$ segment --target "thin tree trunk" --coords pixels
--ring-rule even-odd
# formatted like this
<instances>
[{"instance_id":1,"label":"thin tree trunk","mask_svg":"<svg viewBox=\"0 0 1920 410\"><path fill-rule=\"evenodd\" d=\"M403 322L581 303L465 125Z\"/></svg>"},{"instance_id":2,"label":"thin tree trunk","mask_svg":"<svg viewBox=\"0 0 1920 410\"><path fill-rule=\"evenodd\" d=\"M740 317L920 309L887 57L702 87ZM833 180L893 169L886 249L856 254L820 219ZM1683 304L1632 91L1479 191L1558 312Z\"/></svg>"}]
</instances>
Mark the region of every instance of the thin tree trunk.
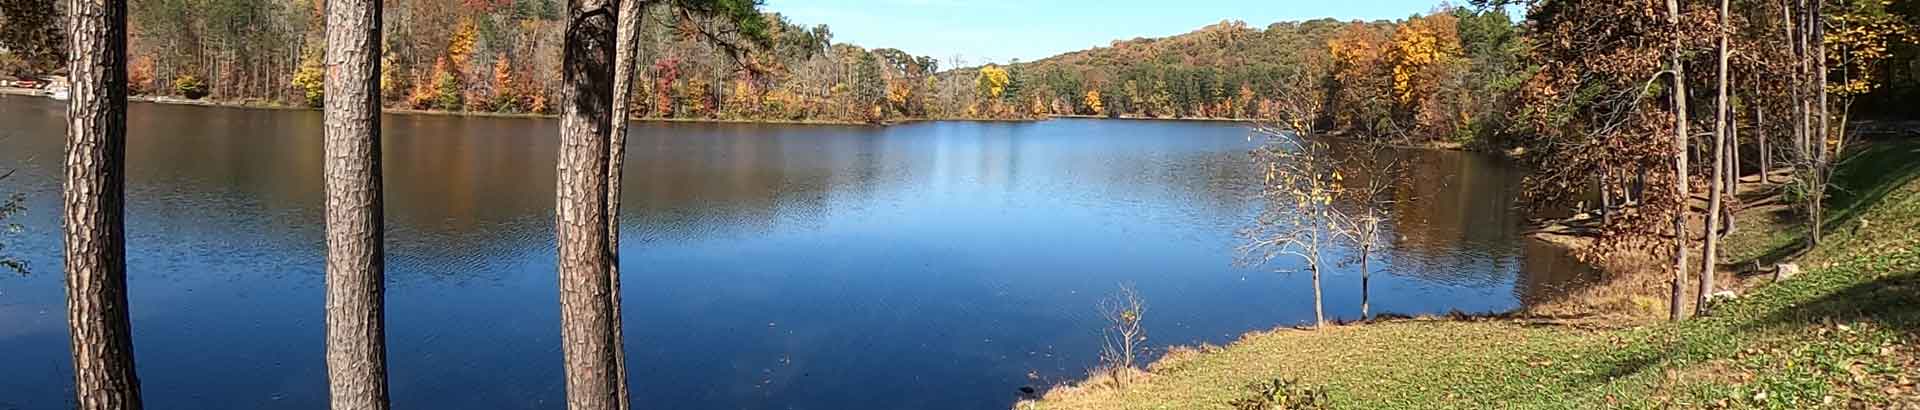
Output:
<instances>
[{"instance_id":1,"label":"thin tree trunk","mask_svg":"<svg viewBox=\"0 0 1920 410\"><path fill-rule=\"evenodd\" d=\"M1601 198L1601 216L1603 225L1611 226L1612 222L1612 212L1614 205L1613 195L1609 182L1609 178L1612 173L1608 170L1603 170L1598 182Z\"/></svg>"},{"instance_id":2,"label":"thin tree trunk","mask_svg":"<svg viewBox=\"0 0 1920 410\"><path fill-rule=\"evenodd\" d=\"M618 344L614 337L611 278L611 255L607 216L609 141L611 130L616 19L607 0L569 0L568 25L565 34L563 103L560 130L561 149L557 166L556 221L563 348L569 410L614 410L619 402L619 378L616 374Z\"/></svg>"},{"instance_id":3,"label":"thin tree trunk","mask_svg":"<svg viewBox=\"0 0 1920 410\"><path fill-rule=\"evenodd\" d=\"M1674 270L1671 286L1670 319L1676 321L1683 318L1684 288L1687 264L1688 233L1686 224L1691 192L1688 186L1688 160L1689 148L1687 96L1681 39L1676 36L1670 41L1668 57L1674 88L1672 92L1675 130L1673 151L1675 167L1674 192L1678 202L1673 215L1674 242ZM1666 0L1668 24L1679 29L1679 9L1677 0Z\"/></svg>"},{"instance_id":4,"label":"thin tree trunk","mask_svg":"<svg viewBox=\"0 0 1920 410\"><path fill-rule=\"evenodd\" d=\"M1737 109L1731 105L1730 99L1725 116L1727 120L1727 140L1729 160L1727 161L1726 190L1728 195L1737 195L1739 191L1739 180L1741 176L1742 154L1740 148L1741 141L1740 136L1740 123ZM1729 76L1729 82L1725 88L1727 93L1737 92L1737 84L1732 83Z\"/></svg>"},{"instance_id":5,"label":"thin tree trunk","mask_svg":"<svg viewBox=\"0 0 1920 410\"><path fill-rule=\"evenodd\" d=\"M1719 37L1718 41L1716 101L1714 140L1714 158L1713 177L1710 183L1706 226L1698 292L1696 296L1695 315L1705 314L1708 299L1714 290L1714 276L1717 270L1717 258L1723 196L1727 184L1726 179L1728 172L1727 127L1729 111L1727 89L1729 38L1727 27L1729 10L1729 0L1721 0L1719 14Z\"/></svg>"},{"instance_id":6,"label":"thin tree trunk","mask_svg":"<svg viewBox=\"0 0 1920 410\"><path fill-rule=\"evenodd\" d=\"M1321 281L1321 267L1319 251L1319 244L1322 238L1319 233L1314 233L1314 247L1308 251L1311 255L1309 261L1311 272L1315 318L1315 329L1325 328L1326 323L1323 306L1323 299ZM1326 220L1324 212L1319 220Z\"/></svg>"},{"instance_id":7,"label":"thin tree trunk","mask_svg":"<svg viewBox=\"0 0 1920 410\"><path fill-rule=\"evenodd\" d=\"M1773 154L1768 143L1767 124L1765 115L1766 111L1763 104L1754 103L1754 128L1758 145L1759 155L1760 179L1763 187L1771 183L1770 175L1772 170L1772 160ZM1760 82L1755 79L1753 89L1756 103L1761 98L1759 86Z\"/></svg>"},{"instance_id":8,"label":"thin tree trunk","mask_svg":"<svg viewBox=\"0 0 1920 410\"><path fill-rule=\"evenodd\" d=\"M1817 95L1817 132L1813 133L1815 149L1814 189L1809 193L1812 203L1810 210L1812 228L1810 238L1812 245L1818 245L1823 237L1823 225L1825 214L1823 204L1828 181L1829 165L1828 143L1830 128L1829 120L1831 116L1827 92L1824 88L1828 71L1825 38L1823 2L1815 0L1813 8L1809 11L1815 70L1815 91Z\"/></svg>"},{"instance_id":9,"label":"thin tree trunk","mask_svg":"<svg viewBox=\"0 0 1920 410\"><path fill-rule=\"evenodd\" d=\"M1792 10L1805 7L1805 0L1797 0L1794 7L1783 6L1783 17L1785 21L1794 59L1793 69L1790 76L1792 104L1794 108L1795 119L1793 141L1795 145L1795 164L1798 168L1805 169L1810 161L1810 148L1807 141L1809 112L1804 95L1805 83L1806 59L1804 31L1800 29L1805 20L1793 17Z\"/></svg>"},{"instance_id":10,"label":"thin tree trunk","mask_svg":"<svg viewBox=\"0 0 1920 410\"><path fill-rule=\"evenodd\" d=\"M1360 266L1361 272L1361 313L1363 321L1370 318L1369 277L1369 262L1371 250L1371 245L1362 245L1361 252Z\"/></svg>"},{"instance_id":11,"label":"thin tree trunk","mask_svg":"<svg viewBox=\"0 0 1920 410\"><path fill-rule=\"evenodd\" d=\"M647 2L643 0L620 0L617 22L613 103L606 175L608 187L606 199L608 250L611 260L608 268L615 362L614 369L618 399L617 409L631 409L624 344L622 294L619 247L620 235L620 211L626 138L631 110L633 88L638 60L638 49L641 26Z\"/></svg>"},{"instance_id":12,"label":"thin tree trunk","mask_svg":"<svg viewBox=\"0 0 1920 410\"><path fill-rule=\"evenodd\" d=\"M1727 114L1729 121L1727 149L1729 159L1726 162L1726 180L1723 191L1724 199L1720 209L1723 217L1721 234L1723 238L1737 231L1736 213L1734 203L1738 199L1741 160L1739 140L1739 128L1738 115L1733 106L1729 104Z\"/></svg>"},{"instance_id":13,"label":"thin tree trunk","mask_svg":"<svg viewBox=\"0 0 1920 410\"><path fill-rule=\"evenodd\" d=\"M326 264L326 353L331 404L333 410L384 410L389 408L384 322L383 179L380 140L380 69L381 0L332 0L326 3L326 74L324 88L326 225L328 250Z\"/></svg>"},{"instance_id":14,"label":"thin tree trunk","mask_svg":"<svg viewBox=\"0 0 1920 410\"><path fill-rule=\"evenodd\" d=\"M76 408L84 410L136 410L142 408L140 385L136 372L126 282L124 215L126 104L126 0L69 0L66 11L67 49L71 51L66 64L71 78L67 116L66 177L63 188L64 262L67 311L72 358Z\"/></svg>"},{"instance_id":15,"label":"thin tree trunk","mask_svg":"<svg viewBox=\"0 0 1920 410\"><path fill-rule=\"evenodd\" d=\"M1314 265L1312 275L1312 282L1314 296L1315 326L1316 329L1324 328L1326 324L1322 300L1321 272L1317 261Z\"/></svg>"}]
</instances>

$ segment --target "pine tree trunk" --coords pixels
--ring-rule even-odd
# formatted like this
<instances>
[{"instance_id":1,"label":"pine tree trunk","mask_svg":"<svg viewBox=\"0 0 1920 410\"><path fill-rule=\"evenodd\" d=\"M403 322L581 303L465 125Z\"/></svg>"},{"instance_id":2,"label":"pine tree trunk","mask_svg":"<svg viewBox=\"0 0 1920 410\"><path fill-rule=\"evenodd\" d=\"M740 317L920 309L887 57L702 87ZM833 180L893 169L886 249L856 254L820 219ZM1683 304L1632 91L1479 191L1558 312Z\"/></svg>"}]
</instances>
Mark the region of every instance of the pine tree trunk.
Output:
<instances>
[{"instance_id":1,"label":"pine tree trunk","mask_svg":"<svg viewBox=\"0 0 1920 410\"><path fill-rule=\"evenodd\" d=\"M1689 148L1687 97L1681 38L1676 37L1671 40L1668 58L1674 87L1672 91L1674 118L1674 159L1675 167L1674 192L1678 201L1673 218L1674 240L1674 271L1671 285L1670 320L1683 319L1684 288L1687 263L1688 233L1686 224L1691 192L1688 186L1688 162ZM1668 24L1679 29L1679 9L1677 0L1666 0Z\"/></svg>"},{"instance_id":2,"label":"pine tree trunk","mask_svg":"<svg viewBox=\"0 0 1920 410\"><path fill-rule=\"evenodd\" d=\"M67 116L66 177L63 190L64 260L67 312L72 356L76 408L83 410L136 410L142 408L140 385L136 372L126 284L124 217L126 102L126 2L122 0L74 0L67 3L66 24L68 57L67 66L71 80Z\"/></svg>"},{"instance_id":3,"label":"pine tree trunk","mask_svg":"<svg viewBox=\"0 0 1920 410\"><path fill-rule=\"evenodd\" d=\"M639 36L647 2L643 0L621 0L617 17L614 87L608 161L606 175L608 187L606 199L607 232L611 262L609 266L610 307L612 318L615 363L614 369L618 399L617 409L631 409L624 344L622 294L619 247L620 239L620 212L625 148L632 103L633 83L637 78Z\"/></svg>"},{"instance_id":4,"label":"pine tree trunk","mask_svg":"<svg viewBox=\"0 0 1920 410\"><path fill-rule=\"evenodd\" d=\"M326 351L331 407L335 410L384 410L389 408L384 322L384 211L380 127L381 4L379 0L333 0L326 2L326 74L324 88L326 227L328 249L326 263Z\"/></svg>"},{"instance_id":5,"label":"pine tree trunk","mask_svg":"<svg viewBox=\"0 0 1920 410\"><path fill-rule=\"evenodd\" d=\"M568 5L569 25L565 33L563 106L560 127L560 153L557 168L556 216L563 351L567 378L568 409L573 410L610 410L618 406L617 345L614 334L611 252L607 216L609 144L611 129L616 19L606 0L571 0Z\"/></svg>"}]
</instances>

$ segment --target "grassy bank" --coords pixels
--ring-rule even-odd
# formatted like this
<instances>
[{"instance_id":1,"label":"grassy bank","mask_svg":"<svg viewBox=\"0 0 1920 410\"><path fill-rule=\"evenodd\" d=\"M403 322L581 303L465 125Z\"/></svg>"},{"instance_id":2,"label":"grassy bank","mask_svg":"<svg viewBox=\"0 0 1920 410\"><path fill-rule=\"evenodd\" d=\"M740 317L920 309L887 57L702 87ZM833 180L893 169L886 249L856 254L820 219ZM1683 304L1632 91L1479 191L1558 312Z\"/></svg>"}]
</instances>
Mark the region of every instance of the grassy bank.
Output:
<instances>
[{"instance_id":1,"label":"grassy bank","mask_svg":"<svg viewBox=\"0 0 1920 410\"><path fill-rule=\"evenodd\" d=\"M1226 347L1176 351L1153 365L1143 379L1122 385L1103 378L1052 390L1041 401L1021 404L1022 409L1236 409L1235 400L1257 400L1252 384L1291 379L1294 391L1319 390L1338 408L1783 408L1920 408L1920 253L1920 142L1878 143L1847 158L1836 174L1828 236L1821 246L1805 250L1788 209L1755 206L1740 218L1740 237L1730 242L1730 263L1767 259L1796 261L1809 271L1783 281L1749 277L1751 287L1738 299L1717 304L1710 315L1682 322L1619 328L1587 328L1514 319L1406 319L1310 331L1282 330L1251 334Z\"/></svg>"}]
</instances>

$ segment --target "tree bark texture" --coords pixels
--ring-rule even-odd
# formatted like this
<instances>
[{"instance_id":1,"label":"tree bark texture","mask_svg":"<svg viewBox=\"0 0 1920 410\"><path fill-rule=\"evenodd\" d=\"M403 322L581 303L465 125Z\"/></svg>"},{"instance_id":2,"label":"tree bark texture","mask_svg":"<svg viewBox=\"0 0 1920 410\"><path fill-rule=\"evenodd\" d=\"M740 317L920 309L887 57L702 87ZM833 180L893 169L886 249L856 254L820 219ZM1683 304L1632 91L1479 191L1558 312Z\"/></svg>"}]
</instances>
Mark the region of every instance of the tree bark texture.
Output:
<instances>
[{"instance_id":1,"label":"tree bark texture","mask_svg":"<svg viewBox=\"0 0 1920 410\"><path fill-rule=\"evenodd\" d=\"M613 105L606 173L607 183L606 208L607 232L609 252L612 259L609 265L610 307L612 314L613 339L616 343L614 368L620 410L630 409L630 396L627 376L622 313L622 290L619 249L620 243L620 212L626 139L632 102L633 84L636 80L641 23L648 2L643 0L621 0L617 17L616 43Z\"/></svg>"},{"instance_id":2,"label":"tree bark texture","mask_svg":"<svg viewBox=\"0 0 1920 410\"><path fill-rule=\"evenodd\" d=\"M1686 225L1690 194L1688 186L1688 114L1684 63L1681 38L1674 37L1669 45L1669 61L1673 83L1674 137L1674 153L1675 171L1674 190L1678 203L1673 217L1674 241L1674 270L1671 286L1670 319L1676 321L1683 318L1684 285L1687 262L1688 233ZM1666 0L1668 23L1678 30L1680 9L1677 0Z\"/></svg>"},{"instance_id":3,"label":"tree bark texture","mask_svg":"<svg viewBox=\"0 0 1920 410\"><path fill-rule=\"evenodd\" d=\"M379 84L382 16L380 0L331 0L326 3L326 26L324 132L327 252L326 267L326 351L331 409L338 410L384 410L389 408L384 322L383 182L380 137L381 112Z\"/></svg>"},{"instance_id":4,"label":"tree bark texture","mask_svg":"<svg viewBox=\"0 0 1920 410\"><path fill-rule=\"evenodd\" d=\"M1721 0L1719 13L1720 33L1718 37L1717 78L1713 160L1714 164L1712 177L1709 186L1709 200L1703 252L1695 308L1695 315L1705 314L1708 298L1713 292L1718 250L1723 192L1728 185L1727 180L1728 173L1727 124L1729 111L1727 88L1729 41L1727 28L1729 8L1727 0Z\"/></svg>"},{"instance_id":5,"label":"tree bark texture","mask_svg":"<svg viewBox=\"0 0 1920 410\"><path fill-rule=\"evenodd\" d=\"M79 410L142 409L140 385L136 372L126 282L124 216L126 104L126 2L122 0L68 0L66 23L69 55L67 65L71 79L63 192L64 264L67 312L73 361L74 393Z\"/></svg>"},{"instance_id":6,"label":"tree bark texture","mask_svg":"<svg viewBox=\"0 0 1920 410\"><path fill-rule=\"evenodd\" d=\"M1824 41L1825 37L1823 1L1814 1L1809 12L1811 39L1814 64L1814 86L1813 90L1816 94L1817 131L1813 133L1815 168L1813 173L1815 182L1812 192L1807 193L1812 200L1810 212L1812 227L1809 236L1813 245L1819 244L1823 238L1823 225L1825 214L1823 205L1830 169L1830 153L1828 148L1831 126L1829 122L1831 117L1828 92L1824 89L1827 82L1828 63Z\"/></svg>"},{"instance_id":7,"label":"tree bark texture","mask_svg":"<svg viewBox=\"0 0 1920 410\"><path fill-rule=\"evenodd\" d=\"M612 258L607 201L609 191L608 172L614 79L616 19L607 0L570 0L563 58L563 112L560 125L560 150L557 168L556 219L563 349L569 410L609 410L618 407L617 349L612 301Z\"/></svg>"}]
</instances>

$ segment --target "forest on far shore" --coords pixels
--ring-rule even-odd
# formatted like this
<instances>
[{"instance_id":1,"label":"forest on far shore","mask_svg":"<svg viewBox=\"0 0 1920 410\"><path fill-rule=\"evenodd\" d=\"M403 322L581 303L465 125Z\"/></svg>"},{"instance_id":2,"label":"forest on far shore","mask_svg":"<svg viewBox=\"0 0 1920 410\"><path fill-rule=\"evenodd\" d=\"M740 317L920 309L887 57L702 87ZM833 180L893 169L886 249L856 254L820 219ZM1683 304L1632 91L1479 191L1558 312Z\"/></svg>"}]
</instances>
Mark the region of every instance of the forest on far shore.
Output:
<instances>
[{"instance_id":1,"label":"forest on far shore","mask_svg":"<svg viewBox=\"0 0 1920 410\"><path fill-rule=\"evenodd\" d=\"M1317 20L1273 23L1261 29L1233 19L1166 38L1136 38L1029 62L977 65L960 56L921 56L902 50L837 43L829 25L802 25L776 13L764 13L745 30L732 20L655 5L646 14L633 117L789 121L884 122L903 119L1020 119L1062 115L1156 118L1270 119L1288 116L1287 100L1320 99L1318 127L1404 141L1481 143L1529 130L1521 122L1526 84L1542 74L1540 34L1527 35L1529 20L1515 21L1510 10L1540 6L1481 2L1478 6L1443 6L1396 21ZM384 103L388 108L465 112L552 114L560 86L561 5L554 0L401 0L386 2L381 81ZM151 0L130 4L130 81L134 95L167 96L264 105L319 106L321 100L322 2L315 0ZM54 0L0 0L0 73L25 76L58 72L63 56L58 6ZM1910 42L1834 37L1830 48L1873 52L1840 68L1872 73L1858 91L1867 115L1900 114L1892 103L1920 99L1916 49ZM1772 6L1755 1L1738 16L1749 23L1735 39L1734 71L1743 78L1769 74L1768 40ZM1836 20L1920 22L1916 2L1860 1L1841 6ZM1713 25L1706 10L1688 10L1704 28ZM1913 33L1885 32L1880 37L1909 36Z\"/></svg>"}]
</instances>

